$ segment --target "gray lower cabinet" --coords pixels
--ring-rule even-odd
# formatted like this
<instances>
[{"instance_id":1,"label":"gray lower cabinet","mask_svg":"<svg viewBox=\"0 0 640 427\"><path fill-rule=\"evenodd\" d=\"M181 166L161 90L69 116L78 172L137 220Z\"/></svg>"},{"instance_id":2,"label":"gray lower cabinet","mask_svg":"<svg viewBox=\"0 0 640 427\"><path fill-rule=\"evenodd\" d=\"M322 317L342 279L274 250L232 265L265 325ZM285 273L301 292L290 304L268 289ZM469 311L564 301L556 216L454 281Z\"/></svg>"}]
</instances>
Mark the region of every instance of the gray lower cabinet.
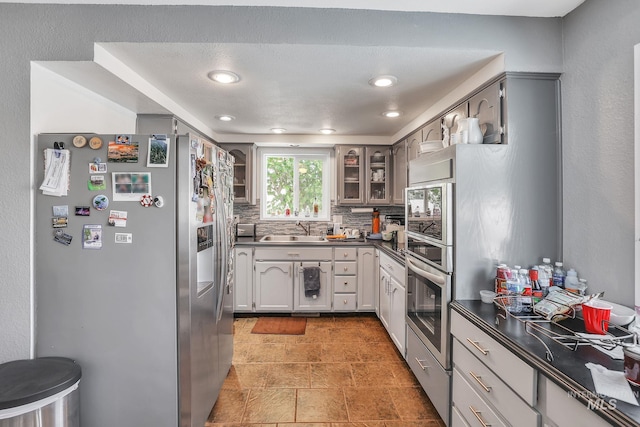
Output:
<instances>
[{"instance_id":1,"label":"gray lower cabinet","mask_svg":"<svg viewBox=\"0 0 640 427\"><path fill-rule=\"evenodd\" d=\"M606 427L611 425L574 398L565 390L558 386L546 377L540 374L539 383L539 400L538 407L543 417L543 426L554 427L571 427L575 426Z\"/></svg>"},{"instance_id":2,"label":"gray lower cabinet","mask_svg":"<svg viewBox=\"0 0 640 427\"><path fill-rule=\"evenodd\" d=\"M376 303L378 296L378 265L376 253L376 249L372 247L357 248L357 265L358 270L357 279L357 311L362 312L372 312L376 310Z\"/></svg>"},{"instance_id":3,"label":"gray lower cabinet","mask_svg":"<svg viewBox=\"0 0 640 427\"><path fill-rule=\"evenodd\" d=\"M449 425L451 398L449 392L450 388L450 375L446 372L421 341L411 328L407 328L407 347L406 360L412 371L423 388L446 425Z\"/></svg>"},{"instance_id":4,"label":"gray lower cabinet","mask_svg":"<svg viewBox=\"0 0 640 427\"><path fill-rule=\"evenodd\" d=\"M294 264L289 261L255 261L255 310L265 312L291 312L293 309L293 286Z\"/></svg>"},{"instance_id":5,"label":"gray lower cabinet","mask_svg":"<svg viewBox=\"0 0 640 427\"><path fill-rule=\"evenodd\" d=\"M234 299L234 312L249 312L253 311L253 298L254 294L253 289L253 257L254 247L236 247L234 250L234 289L233 293Z\"/></svg>"},{"instance_id":6,"label":"gray lower cabinet","mask_svg":"<svg viewBox=\"0 0 640 427\"><path fill-rule=\"evenodd\" d=\"M452 357L453 361L452 382L452 405L469 425L479 425L506 426L515 425L525 427L539 427L541 418L540 414L535 407L537 400L537 371L491 337L453 310L451 320L451 331L453 336Z\"/></svg>"},{"instance_id":7,"label":"gray lower cabinet","mask_svg":"<svg viewBox=\"0 0 640 427\"><path fill-rule=\"evenodd\" d=\"M345 247L341 248L337 247L334 250L334 275L333 298L333 311L356 312L357 281L358 273L357 248L353 247Z\"/></svg>"},{"instance_id":8,"label":"gray lower cabinet","mask_svg":"<svg viewBox=\"0 0 640 427\"><path fill-rule=\"evenodd\" d=\"M332 265L331 261L317 262L308 261L294 263L294 274L293 293L294 303L293 310L297 312L308 311L328 311L331 309L332 295L331 276ZM318 295L311 297L306 295L304 284L304 268L316 267L320 268L320 287Z\"/></svg>"}]
</instances>

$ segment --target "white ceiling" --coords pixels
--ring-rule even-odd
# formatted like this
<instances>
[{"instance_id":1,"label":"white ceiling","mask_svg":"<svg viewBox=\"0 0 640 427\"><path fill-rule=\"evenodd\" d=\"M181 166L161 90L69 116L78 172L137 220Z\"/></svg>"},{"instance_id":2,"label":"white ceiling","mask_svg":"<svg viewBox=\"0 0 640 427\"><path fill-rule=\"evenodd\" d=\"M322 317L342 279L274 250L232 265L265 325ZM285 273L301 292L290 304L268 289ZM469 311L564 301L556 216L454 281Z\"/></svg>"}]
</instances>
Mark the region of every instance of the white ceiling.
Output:
<instances>
[{"instance_id":1,"label":"white ceiling","mask_svg":"<svg viewBox=\"0 0 640 427\"><path fill-rule=\"evenodd\" d=\"M501 53L496 51L452 51L441 49L411 47L298 45L138 43L101 43L100 47L131 71L141 77L164 97L149 96L149 92L124 83L103 68L91 63L68 63L60 62L43 64L52 70L112 100L137 113L166 113L170 111L180 117L174 106L189 112L198 122L216 134L235 135L268 135L271 128L286 128L287 134L316 135L321 127L336 128L336 134L348 136L367 135L391 137L446 94L450 88L467 79ZM304 7L329 7L394 10L411 10L482 14L536 16L564 16L585 0L447 0L306 0ZM70 3L192 4L286 6L300 7L299 0L194 1L156 0L151 2L139 1L104 0L93 2L79 1ZM224 86L214 83L206 77L211 69L231 69L242 77L240 83ZM379 89L368 86L368 80L379 74L394 74L399 80L394 88ZM404 113L400 118L391 120L380 116L387 109L399 109ZM220 122L213 117L221 114L227 114L237 117L233 122ZM40 3L57 1L29 0Z\"/></svg>"}]
</instances>

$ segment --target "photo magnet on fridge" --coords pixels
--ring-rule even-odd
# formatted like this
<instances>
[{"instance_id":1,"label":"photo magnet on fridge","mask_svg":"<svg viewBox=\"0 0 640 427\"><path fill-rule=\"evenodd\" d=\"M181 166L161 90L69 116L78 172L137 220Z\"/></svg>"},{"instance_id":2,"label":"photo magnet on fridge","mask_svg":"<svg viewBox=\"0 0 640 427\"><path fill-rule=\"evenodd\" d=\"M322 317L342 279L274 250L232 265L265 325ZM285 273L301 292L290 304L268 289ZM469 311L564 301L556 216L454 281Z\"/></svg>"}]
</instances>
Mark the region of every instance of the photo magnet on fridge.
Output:
<instances>
[{"instance_id":1,"label":"photo magnet on fridge","mask_svg":"<svg viewBox=\"0 0 640 427\"><path fill-rule=\"evenodd\" d=\"M72 236L66 233L65 233L61 230L57 230L54 234L54 241L58 242L67 246L70 245L70 244L72 240Z\"/></svg>"}]
</instances>

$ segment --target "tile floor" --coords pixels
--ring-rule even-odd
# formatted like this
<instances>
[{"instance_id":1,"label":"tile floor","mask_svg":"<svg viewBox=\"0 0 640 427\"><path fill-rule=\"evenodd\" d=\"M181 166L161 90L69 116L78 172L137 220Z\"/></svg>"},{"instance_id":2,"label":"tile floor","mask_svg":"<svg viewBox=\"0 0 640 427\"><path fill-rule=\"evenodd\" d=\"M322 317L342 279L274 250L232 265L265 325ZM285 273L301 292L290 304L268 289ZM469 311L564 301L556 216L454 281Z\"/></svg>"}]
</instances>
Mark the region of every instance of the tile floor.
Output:
<instances>
[{"instance_id":1,"label":"tile floor","mask_svg":"<svg viewBox=\"0 0 640 427\"><path fill-rule=\"evenodd\" d=\"M305 335L268 335L250 334L257 317L236 318L234 324L234 350L233 365L205 427L445 427L441 419L376 316L308 318Z\"/></svg>"}]
</instances>

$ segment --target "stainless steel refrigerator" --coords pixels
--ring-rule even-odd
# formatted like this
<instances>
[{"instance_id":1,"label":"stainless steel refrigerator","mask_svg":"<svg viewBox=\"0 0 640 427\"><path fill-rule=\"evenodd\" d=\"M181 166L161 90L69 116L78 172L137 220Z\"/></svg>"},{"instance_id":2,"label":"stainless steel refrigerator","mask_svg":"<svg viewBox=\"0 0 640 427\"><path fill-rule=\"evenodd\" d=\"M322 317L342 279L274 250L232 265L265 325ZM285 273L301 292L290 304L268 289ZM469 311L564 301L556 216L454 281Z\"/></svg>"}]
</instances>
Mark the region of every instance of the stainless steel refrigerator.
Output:
<instances>
[{"instance_id":1,"label":"stainless steel refrigerator","mask_svg":"<svg viewBox=\"0 0 640 427\"><path fill-rule=\"evenodd\" d=\"M35 331L37 356L63 356L75 359L84 371L80 391L80 414L82 427L127 426L203 427L231 365L233 322L231 289L233 222L233 159L225 151L193 135L103 135L81 134L42 134L37 137L35 176Z\"/></svg>"}]
</instances>

